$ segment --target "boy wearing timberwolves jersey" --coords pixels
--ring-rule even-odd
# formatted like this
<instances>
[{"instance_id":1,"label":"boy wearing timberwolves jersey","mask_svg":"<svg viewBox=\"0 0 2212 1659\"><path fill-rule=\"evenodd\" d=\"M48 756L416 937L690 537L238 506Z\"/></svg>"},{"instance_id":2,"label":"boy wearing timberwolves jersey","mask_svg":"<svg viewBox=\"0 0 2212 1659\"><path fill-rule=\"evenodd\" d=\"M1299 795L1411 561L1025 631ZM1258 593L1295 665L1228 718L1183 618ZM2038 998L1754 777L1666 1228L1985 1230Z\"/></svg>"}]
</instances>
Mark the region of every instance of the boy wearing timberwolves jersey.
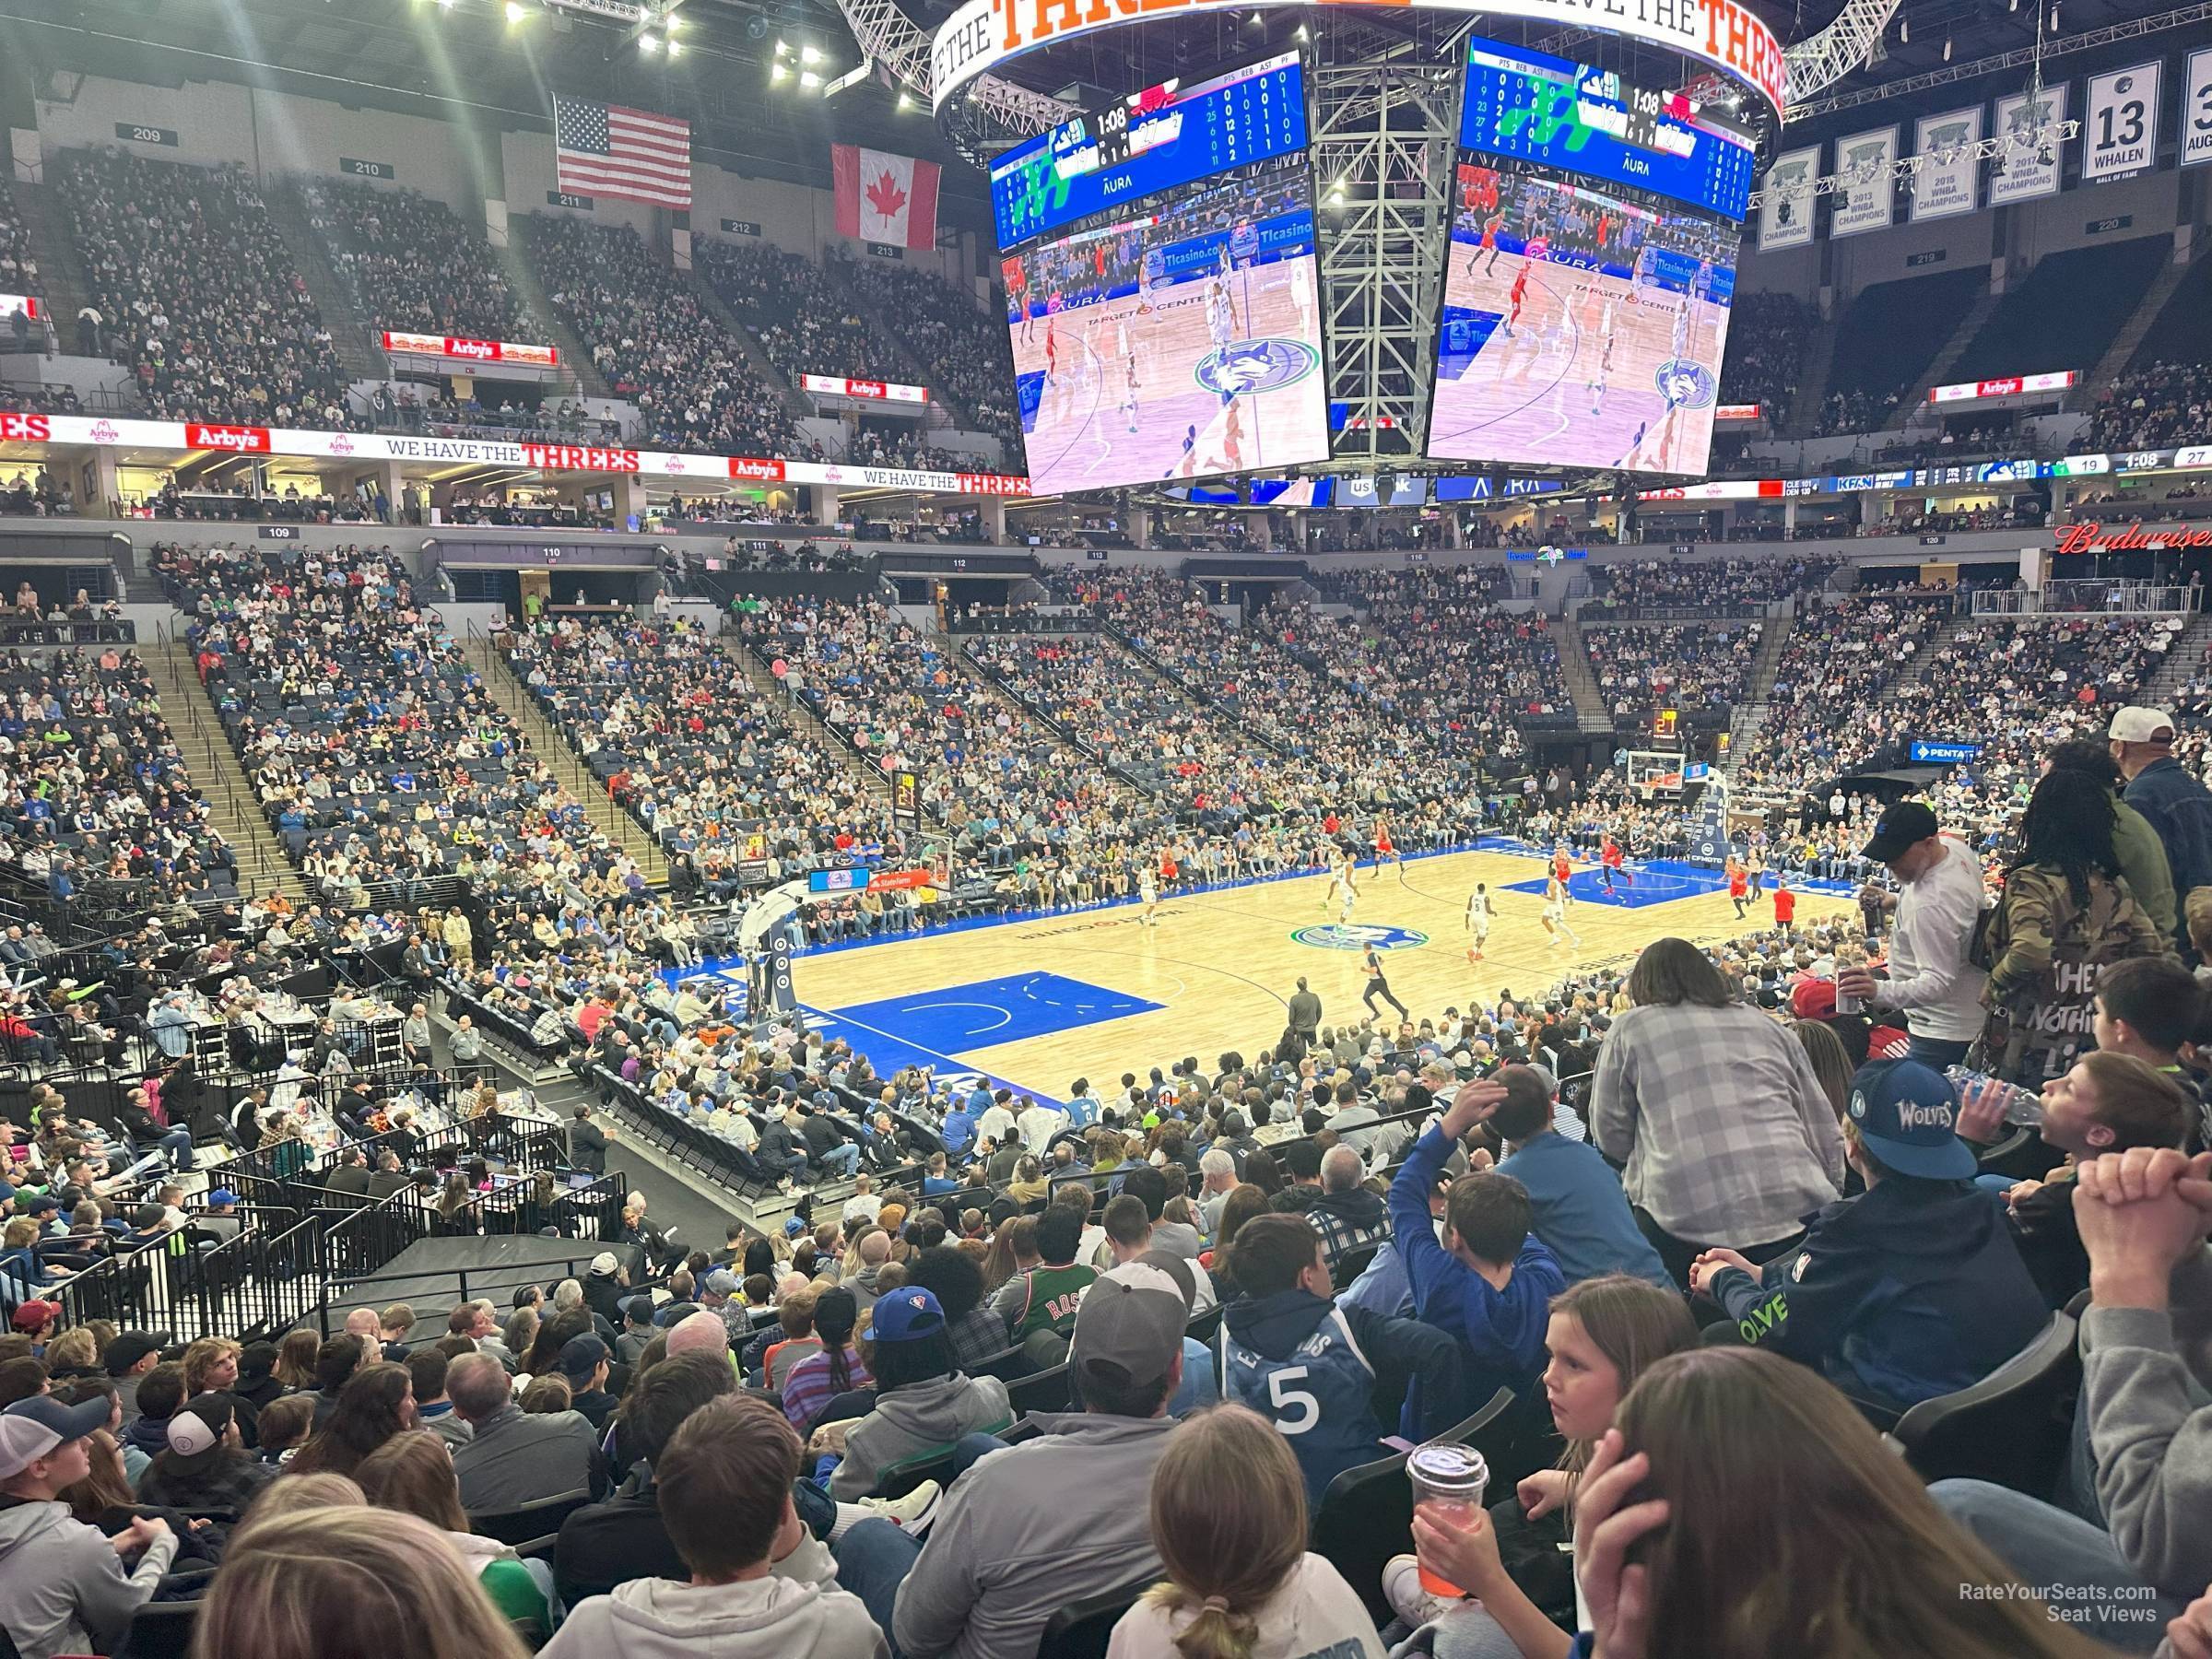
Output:
<instances>
[{"instance_id":1,"label":"boy wearing timberwolves jersey","mask_svg":"<svg viewBox=\"0 0 2212 1659\"><path fill-rule=\"evenodd\" d=\"M1454 1406L1465 1392L1461 1349L1450 1336L1423 1324L1335 1303L1319 1232L1301 1216L1270 1212L1245 1222L1229 1251L1228 1277L1237 1294L1226 1306L1220 1338L1226 1396L1273 1420L1297 1455L1312 1503L1317 1504L1335 1475L1384 1454L1378 1442L1386 1430L1375 1415L1371 1398L1378 1388L1407 1397L1400 1430L1408 1439L1426 1439L1453 1426ZM1415 1381L1428 1408L1417 1412Z\"/></svg>"}]
</instances>

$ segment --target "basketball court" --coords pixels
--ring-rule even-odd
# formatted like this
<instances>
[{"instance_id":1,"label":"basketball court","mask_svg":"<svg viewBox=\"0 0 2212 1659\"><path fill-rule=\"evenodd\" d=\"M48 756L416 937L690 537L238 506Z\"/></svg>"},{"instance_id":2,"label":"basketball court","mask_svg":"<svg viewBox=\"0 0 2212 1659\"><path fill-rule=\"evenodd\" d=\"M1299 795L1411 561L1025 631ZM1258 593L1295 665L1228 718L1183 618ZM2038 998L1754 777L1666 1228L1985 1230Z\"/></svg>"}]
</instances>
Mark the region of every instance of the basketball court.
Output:
<instances>
[{"instance_id":1,"label":"basketball court","mask_svg":"<svg viewBox=\"0 0 2212 1659\"><path fill-rule=\"evenodd\" d=\"M1252 1055L1274 1043L1300 974L1323 999L1324 1026L1361 1017L1361 949L1371 942L1383 953L1392 990L1420 1018L1503 995L1538 996L1573 968L1625 968L1649 940L1670 933L1712 943L1772 924L1771 896L1738 922L1719 873L1664 861L1630 869L1638 885L1608 896L1594 867L1577 869L1566 921L1580 945L1551 945L1541 925L1543 860L1517 852L1473 850L1360 870L1359 900L1348 929L1324 904L1329 878L1319 873L1163 899L1157 926L1144 926L1135 902L818 951L794 962L794 988L811 1026L853 1043L885 1076L906 1065L934 1065L939 1079L968 1076L1058 1101L1078 1076L1110 1094L1124 1071L1146 1072L1194 1054L1207 1067L1226 1047ZM1465 901L1476 881L1487 882L1497 912L1482 963L1466 963ZM1857 917L1847 896L1799 891L1798 922Z\"/></svg>"}]
</instances>

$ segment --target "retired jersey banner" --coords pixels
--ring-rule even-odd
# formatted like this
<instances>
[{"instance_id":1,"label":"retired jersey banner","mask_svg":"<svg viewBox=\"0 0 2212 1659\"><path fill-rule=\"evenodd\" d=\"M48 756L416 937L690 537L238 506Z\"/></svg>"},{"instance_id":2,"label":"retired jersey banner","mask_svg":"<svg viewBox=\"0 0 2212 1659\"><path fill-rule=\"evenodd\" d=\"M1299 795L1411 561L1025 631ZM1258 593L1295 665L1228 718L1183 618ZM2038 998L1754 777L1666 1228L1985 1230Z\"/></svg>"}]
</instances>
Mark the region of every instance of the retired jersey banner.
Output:
<instances>
[{"instance_id":1,"label":"retired jersey banner","mask_svg":"<svg viewBox=\"0 0 2212 1659\"><path fill-rule=\"evenodd\" d=\"M2126 176L2152 167L2157 150L2161 62L2153 60L2135 67L2088 77L2086 84L2081 177L2084 182Z\"/></svg>"},{"instance_id":2,"label":"retired jersey banner","mask_svg":"<svg viewBox=\"0 0 2212 1659\"><path fill-rule=\"evenodd\" d=\"M1762 182L1758 248L1762 252L1802 245L1812 241L1814 231L1816 178L1818 171L1819 148L1817 145L1777 154Z\"/></svg>"},{"instance_id":3,"label":"retired jersey banner","mask_svg":"<svg viewBox=\"0 0 2212 1659\"><path fill-rule=\"evenodd\" d=\"M2069 86L2063 81L2034 93L2024 92L1996 100L1994 135L2003 142L1992 161L1988 203L1995 206L2057 194L2061 184L2060 132L2067 117Z\"/></svg>"},{"instance_id":4,"label":"retired jersey banner","mask_svg":"<svg viewBox=\"0 0 2212 1659\"><path fill-rule=\"evenodd\" d=\"M1840 138L1836 142L1834 172L1841 182L1834 194L1830 231L1831 238L1889 227L1893 221L1894 182L1893 166L1898 155L1899 127L1892 126Z\"/></svg>"},{"instance_id":5,"label":"retired jersey banner","mask_svg":"<svg viewBox=\"0 0 2212 1659\"><path fill-rule=\"evenodd\" d=\"M1918 221L1971 213L1976 209L1979 164L1976 148L1983 135L1983 108L1977 106L1923 118L1917 122L1915 143L1916 166L1910 218Z\"/></svg>"},{"instance_id":6,"label":"retired jersey banner","mask_svg":"<svg viewBox=\"0 0 2212 1659\"><path fill-rule=\"evenodd\" d=\"M500 362L547 368L558 366L558 350L555 347L384 331L381 336L386 352L424 355L473 362Z\"/></svg>"},{"instance_id":7,"label":"retired jersey banner","mask_svg":"<svg viewBox=\"0 0 2212 1659\"><path fill-rule=\"evenodd\" d=\"M925 387L829 375L801 374L800 381L802 391L819 395L832 395L867 401L881 401L908 404L926 404L929 395Z\"/></svg>"},{"instance_id":8,"label":"retired jersey banner","mask_svg":"<svg viewBox=\"0 0 2212 1659\"><path fill-rule=\"evenodd\" d=\"M839 143L831 146L837 231L843 236L914 251L935 247L939 169L936 163Z\"/></svg>"},{"instance_id":9,"label":"retired jersey banner","mask_svg":"<svg viewBox=\"0 0 2212 1659\"><path fill-rule=\"evenodd\" d=\"M2185 167L2212 161L2212 47L2190 53L2186 65L2182 109L2180 164Z\"/></svg>"}]
</instances>

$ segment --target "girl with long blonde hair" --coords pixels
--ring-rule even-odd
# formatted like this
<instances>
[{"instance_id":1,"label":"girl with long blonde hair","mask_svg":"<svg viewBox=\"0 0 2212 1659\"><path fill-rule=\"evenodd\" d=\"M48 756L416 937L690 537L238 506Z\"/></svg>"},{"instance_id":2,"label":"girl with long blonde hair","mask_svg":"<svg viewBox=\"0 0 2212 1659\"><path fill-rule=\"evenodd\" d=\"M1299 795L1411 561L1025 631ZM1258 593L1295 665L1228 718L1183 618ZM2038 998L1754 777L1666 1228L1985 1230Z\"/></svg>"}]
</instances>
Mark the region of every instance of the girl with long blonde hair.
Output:
<instances>
[{"instance_id":1,"label":"girl with long blonde hair","mask_svg":"<svg viewBox=\"0 0 2212 1659\"><path fill-rule=\"evenodd\" d=\"M1151 1482L1150 1533L1167 1576L1115 1624L1107 1659L1245 1659L1318 1653L1381 1659L1383 1650L1364 1606L1331 1563L1309 1551L1304 1477L1288 1443L1271 1422L1241 1405L1221 1405L1191 1417L1171 1430Z\"/></svg>"}]
</instances>

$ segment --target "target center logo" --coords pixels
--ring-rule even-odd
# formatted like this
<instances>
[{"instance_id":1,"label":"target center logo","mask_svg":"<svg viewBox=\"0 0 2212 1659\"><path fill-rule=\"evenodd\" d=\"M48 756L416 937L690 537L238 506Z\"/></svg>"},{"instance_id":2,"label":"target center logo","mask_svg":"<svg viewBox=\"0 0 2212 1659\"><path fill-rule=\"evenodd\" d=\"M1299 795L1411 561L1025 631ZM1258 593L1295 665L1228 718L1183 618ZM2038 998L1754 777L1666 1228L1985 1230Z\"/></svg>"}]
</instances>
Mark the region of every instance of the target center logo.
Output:
<instances>
[{"instance_id":1,"label":"target center logo","mask_svg":"<svg viewBox=\"0 0 2212 1659\"><path fill-rule=\"evenodd\" d=\"M1289 936L1293 942L1324 949L1362 950L1371 947L1380 951L1417 947L1429 942L1429 935L1415 930L1386 925L1330 924L1311 925L1294 930Z\"/></svg>"},{"instance_id":2,"label":"target center logo","mask_svg":"<svg viewBox=\"0 0 2212 1659\"><path fill-rule=\"evenodd\" d=\"M1670 406L1701 408L1712 406L1716 399L1717 386L1713 372L1704 365L1690 359L1671 359L1660 366L1654 373L1654 384L1663 394Z\"/></svg>"},{"instance_id":3,"label":"target center logo","mask_svg":"<svg viewBox=\"0 0 2212 1659\"><path fill-rule=\"evenodd\" d=\"M1295 384L1318 367L1318 352L1304 341L1280 337L1265 337L1218 347L1206 353L1193 368L1194 380L1207 391L1222 395L1270 391Z\"/></svg>"}]
</instances>

